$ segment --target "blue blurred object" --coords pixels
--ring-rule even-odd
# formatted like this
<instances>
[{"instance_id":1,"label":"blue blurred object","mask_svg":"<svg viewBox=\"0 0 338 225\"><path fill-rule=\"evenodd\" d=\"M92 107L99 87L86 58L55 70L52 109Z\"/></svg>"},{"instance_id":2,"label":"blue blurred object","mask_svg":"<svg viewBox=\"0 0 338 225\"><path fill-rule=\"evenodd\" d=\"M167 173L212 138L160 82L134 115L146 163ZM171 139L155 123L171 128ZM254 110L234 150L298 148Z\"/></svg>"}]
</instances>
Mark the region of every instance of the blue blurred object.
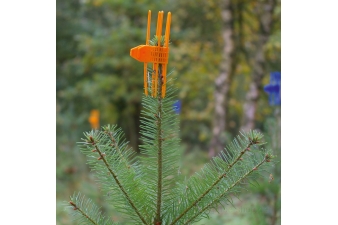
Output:
<instances>
[{"instance_id":1,"label":"blue blurred object","mask_svg":"<svg viewBox=\"0 0 338 225\"><path fill-rule=\"evenodd\" d=\"M271 72L270 75L270 83L264 87L264 91L268 93L269 95L269 104L272 105L281 105L281 72Z\"/></svg>"},{"instance_id":2,"label":"blue blurred object","mask_svg":"<svg viewBox=\"0 0 338 225\"><path fill-rule=\"evenodd\" d=\"M181 101L180 100L176 100L173 105L173 108L176 114L180 114L181 110Z\"/></svg>"}]
</instances>

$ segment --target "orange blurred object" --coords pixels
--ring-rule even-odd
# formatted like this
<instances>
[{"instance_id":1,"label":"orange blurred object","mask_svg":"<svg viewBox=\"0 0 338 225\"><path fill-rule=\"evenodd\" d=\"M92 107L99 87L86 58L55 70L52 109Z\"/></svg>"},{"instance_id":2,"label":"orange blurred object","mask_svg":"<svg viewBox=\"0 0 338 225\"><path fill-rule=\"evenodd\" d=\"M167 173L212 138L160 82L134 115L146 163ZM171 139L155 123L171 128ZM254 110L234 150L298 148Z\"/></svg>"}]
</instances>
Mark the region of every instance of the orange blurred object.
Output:
<instances>
[{"instance_id":1,"label":"orange blurred object","mask_svg":"<svg viewBox=\"0 0 338 225\"><path fill-rule=\"evenodd\" d=\"M90 114L90 118L89 116L88 120L90 124L92 129L99 129L99 122L100 114L98 110L91 110Z\"/></svg>"},{"instance_id":2,"label":"orange blurred object","mask_svg":"<svg viewBox=\"0 0 338 225\"><path fill-rule=\"evenodd\" d=\"M148 95L148 78L147 63L153 63L153 69L156 74L152 74L151 87L153 97L157 97L157 90L159 71L159 65L163 66L162 67L162 85L161 89L162 95L162 99L165 95L166 91L166 76L169 53L169 40L170 32L171 14L169 11L167 17L165 34L164 38L165 38L164 46L161 46L162 29L163 17L163 11L158 12L156 35L158 41L157 46L149 46L150 30L151 16L151 12L149 9L148 14L148 19L146 39L146 45L140 45L131 49L130 52L131 57L139 61L144 63L144 84L145 94Z\"/></svg>"}]
</instances>

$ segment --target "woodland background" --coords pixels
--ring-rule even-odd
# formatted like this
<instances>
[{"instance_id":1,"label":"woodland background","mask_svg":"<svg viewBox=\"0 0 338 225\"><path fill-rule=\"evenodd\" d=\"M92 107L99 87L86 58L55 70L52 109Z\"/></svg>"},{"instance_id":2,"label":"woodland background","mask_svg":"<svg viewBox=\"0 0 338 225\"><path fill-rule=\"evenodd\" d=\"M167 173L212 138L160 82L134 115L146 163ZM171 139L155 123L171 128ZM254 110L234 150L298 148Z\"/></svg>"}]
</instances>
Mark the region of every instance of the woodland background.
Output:
<instances>
[{"instance_id":1,"label":"woodland background","mask_svg":"<svg viewBox=\"0 0 338 225\"><path fill-rule=\"evenodd\" d=\"M147 10L152 10L152 36L155 30L157 11L172 12L170 57L168 66L175 69L176 85L178 89L178 98L181 102L180 121L181 125L180 134L182 140L181 145L184 152L183 173L190 174L199 169L210 157L218 152L242 130L259 129L266 135L266 139L276 155L280 156L280 106L269 106L268 95L262 88L269 83L270 72L281 71L281 23L280 0L168 0L164 1L136 0L56 0L56 76L56 142L56 178L57 182L56 193L56 224L73 224L64 210L64 203L74 191L80 191L103 205L103 210L115 210L103 202L99 189L86 164L84 156L78 150L76 142L80 141L83 132L91 129L88 119L91 109L100 110L100 124L117 124L124 130L132 148L138 151L139 139L139 119L143 89L143 64L136 61L129 56L130 49L145 42ZM260 224L280 224L280 163L271 172L275 179L269 179L269 174L258 185L248 187L250 193L244 193L241 200L234 201L235 208L229 206L219 214L212 212L210 222L201 221L197 224ZM112 215L114 220L124 222L123 217L117 213Z\"/></svg>"}]
</instances>

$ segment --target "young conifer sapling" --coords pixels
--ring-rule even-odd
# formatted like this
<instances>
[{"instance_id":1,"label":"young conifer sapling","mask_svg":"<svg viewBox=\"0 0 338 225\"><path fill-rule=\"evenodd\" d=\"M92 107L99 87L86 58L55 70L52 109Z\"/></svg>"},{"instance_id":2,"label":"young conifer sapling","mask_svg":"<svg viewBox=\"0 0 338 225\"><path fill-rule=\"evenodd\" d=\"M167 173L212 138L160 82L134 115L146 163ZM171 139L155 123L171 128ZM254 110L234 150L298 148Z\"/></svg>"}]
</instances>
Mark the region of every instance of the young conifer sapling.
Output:
<instances>
[{"instance_id":1,"label":"young conifer sapling","mask_svg":"<svg viewBox=\"0 0 338 225\"><path fill-rule=\"evenodd\" d=\"M258 176L269 167L273 158L269 151L264 149L263 135L256 131L242 133L233 140L219 155L215 157L198 172L188 178L184 177L180 172L179 160L182 154L179 145L179 124L178 117L173 108L176 99L175 90L171 76L172 70L166 75L166 63L150 61L154 66L149 69L145 61L144 81L145 85L145 94L142 100L143 109L141 113L141 137L140 154L136 154L128 145L124 138L122 130L115 125L107 125L98 130L93 130L85 133L85 138L79 143L82 153L87 156L88 163L102 187L105 199L128 218L129 224L144 225L184 225L193 224L208 215L211 209L217 209L225 204L232 203L232 196L236 195L241 192L247 182L256 181ZM79 193L74 193L67 204L76 224L117 225L111 220L111 216L104 215L92 201ZM150 29L150 11L148 17L148 25L146 46L152 47L145 47L158 52L158 56L169 51L170 13L167 17L167 23L165 35L161 35L163 12L159 12L157 30L154 38L149 41Z\"/></svg>"}]
</instances>

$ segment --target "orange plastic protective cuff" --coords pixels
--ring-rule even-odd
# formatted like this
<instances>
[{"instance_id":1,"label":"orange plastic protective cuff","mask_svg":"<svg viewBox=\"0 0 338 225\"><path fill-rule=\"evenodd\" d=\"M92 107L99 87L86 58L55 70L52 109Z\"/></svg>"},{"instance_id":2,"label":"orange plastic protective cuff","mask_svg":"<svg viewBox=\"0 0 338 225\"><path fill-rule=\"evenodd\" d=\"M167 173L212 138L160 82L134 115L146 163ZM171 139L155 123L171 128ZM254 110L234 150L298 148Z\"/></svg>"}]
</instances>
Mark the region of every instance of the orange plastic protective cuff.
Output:
<instances>
[{"instance_id":1,"label":"orange plastic protective cuff","mask_svg":"<svg viewBox=\"0 0 338 225\"><path fill-rule=\"evenodd\" d=\"M164 40L164 46L161 46L162 34L163 15L163 11L158 12L157 25L156 33L157 41L157 46L149 46L150 33L151 17L151 12L149 9L148 14L147 28L146 39L146 45L140 45L131 49L130 52L131 57L139 61L144 63L144 85L145 93L148 97L148 89L149 91L148 82L149 82L147 64L152 63L153 72L151 75L151 89L152 97L156 97L158 89L157 86L159 83L159 79L161 79L160 82L162 85L160 90L164 99L166 91L166 76L169 53L169 39L170 33L171 13L169 12L167 16L166 26ZM161 77L159 77L159 65L162 65Z\"/></svg>"}]
</instances>

